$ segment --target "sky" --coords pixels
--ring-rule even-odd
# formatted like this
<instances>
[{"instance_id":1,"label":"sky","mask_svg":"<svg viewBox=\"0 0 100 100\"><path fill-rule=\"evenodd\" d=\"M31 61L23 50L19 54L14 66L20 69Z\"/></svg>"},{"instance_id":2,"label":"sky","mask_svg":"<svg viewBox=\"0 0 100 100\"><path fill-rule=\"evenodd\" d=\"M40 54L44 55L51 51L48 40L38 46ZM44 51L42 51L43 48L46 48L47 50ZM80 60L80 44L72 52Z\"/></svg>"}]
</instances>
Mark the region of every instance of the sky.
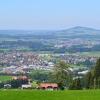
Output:
<instances>
[{"instance_id":1,"label":"sky","mask_svg":"<svg viewBox=\"0 0 100 100\"><path fill-rule=\"evenodd\" d=\"M79 26L91 27L95 28L100 29L100 0L0 0L0 28L1 30L8 29L13 29L30 30L54 30L65 29L70 27Z\"/></svg>"}]
</instances>

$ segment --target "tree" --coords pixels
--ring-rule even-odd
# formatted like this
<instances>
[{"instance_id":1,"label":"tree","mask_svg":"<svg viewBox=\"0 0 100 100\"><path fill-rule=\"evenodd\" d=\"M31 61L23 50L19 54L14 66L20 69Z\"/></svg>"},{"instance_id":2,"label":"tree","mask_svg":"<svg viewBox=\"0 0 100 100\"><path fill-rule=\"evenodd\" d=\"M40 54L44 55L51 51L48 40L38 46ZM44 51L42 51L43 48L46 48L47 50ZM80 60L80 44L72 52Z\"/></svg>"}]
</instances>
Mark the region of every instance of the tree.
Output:
<instances>
[{"instance_id":1,"label":"tree","mask_svg":"<svg viewBox=\"0 0 100 100\"><path fill-rule=\"evenodd\" d=\"M93 88L94 83L93 80L94 82L93 75L92 71L93 73L93 71L92 70L86 74L85 79L85 88L88 89Z\"/></svg>"},{"instance_id":2,"label":"tree","mask_svg":"<svg viewBox=\"0 0 100 100\"><path fill-rule=\"evenodd\" d=\"M0 89L3 88L4 88L4 83L2 82L0 82Z\"/></svg>"},{"instance_id":3,"label":"tree","mask_svg":"<svg viewBox=\"0 0 100 100\"><path fill-rule=\"evenodd\" d=\"M74 79L71 84L70 83L69 89L74 90L81 90L82 88L81 79L79 78L75 79Z\"/></svg>"},{"instance_id":4,"label":"tree","mask_svg":"<svg viewBox=\"0 0 100 100\"><path fill-rule=\"evenodd\" d=\"M99 83L100 79L100 58L99 58L96 63L95 67L94 68L94 74L93 72L94 76L93 74L94 78L94 88L99 88L99 85L100 81Z\"/></svg>"},{"instance_id":5,"label":"tree","mask_svg":"<svg viewBox=\"0 0 100 100\"><path fill-rule=\"evenodd\" d=\"M95 67L89 72L87 74L85 80L86 78L86 88L92 88L97 89L95 88L100 88L100 58L99 58L96 63Z\"/></svg>"},{"instance_id":6,"label":"tree","mask_svg":"<svg viewBox=\"0 0 100 100\"><path fill-rule=\"evenodd\" d=\"M29 74L29 77L33 79L31 80L34 80L40 82L48 82L49 80L50 72L43 70L33 70L32 73Z\"/></svg>"},{"instance_id":7,"label":"tree","mask_svg":"<svg viewBox=\"0 0 100 100\"><path fill-rule=\"evenodd\" d=\"M28 84L28 80L16 79L18 80L11 80L11 82L10 83L12 88L18 88L22 86L22 84Z\"/></svg>"},{"instance_id":8,"label":"tree","mask_svg":"<svg viewBox=\"0 0 100 100\"><path fill-rule=\"evenodd\" d=\"M60 62L54 66L53 77L54 80L58 85L60 89L64 89L64 86L65 88L68 84L69 78L70 80L69 76L69 72L68 71L69 65L68 65L64 62L62 61Z\"/></svg>"},{"instance_id":9,"label":"tree","mask_svg":"<svg viewBox=\"0 0 100 100\"><path fill-rule=\"evenodd\" d=\"M100 77L100 58L99 58L96 63L96 66L94 68L94 76L96 79Z\"/></svg>"}]
</instances>

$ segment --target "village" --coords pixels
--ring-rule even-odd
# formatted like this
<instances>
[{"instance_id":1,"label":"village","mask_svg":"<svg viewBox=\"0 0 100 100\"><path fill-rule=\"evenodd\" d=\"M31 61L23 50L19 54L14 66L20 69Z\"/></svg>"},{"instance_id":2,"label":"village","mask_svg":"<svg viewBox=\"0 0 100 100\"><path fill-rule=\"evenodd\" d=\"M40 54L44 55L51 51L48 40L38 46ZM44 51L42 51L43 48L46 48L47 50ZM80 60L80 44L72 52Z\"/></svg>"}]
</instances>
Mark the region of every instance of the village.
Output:
<instances>
[{"instance_id":1,"label":"village","mask_svg":"<svg viewBox=\"0 0 100 100\"><path fill-rule=\"evenodd\" d=\"M50 72L51 74L54 70L55 65L60 61L62 61L70 66L67 70L69 74L71 74L73 76L73 80L78 78L82 78L89 72L92 67L89 67L88 64L92 66L91 63L94 64L95 64L98 58L99 57L81 56L76 53L76 54L41 54L39 52L39 54L32 52L26 52L12 51L14 52L0 53L0 75L2 75L7 76L5 75L11 76L11 79L4 82L1 81L0 86L1 88L8 89L14 88L27 89L51 90L55 90L59 89L59 87L57 83L50 80L49 80L48 76L51 77L49 74ZM84 64L81 66L79 65ZM42 81L41 79L42 76ZM39 79L40 77L40 81Z\"/></svg>"},{"instance_id":2,"label":"village","mask_svg":"<svg viewBox=\"0 0 100 100\"><path fill-rule=\"evenodd\" d=\"M15 52L4 53L0 53L0 73L7 74L16 74L14 75L21 73L26 74L30 73L31 70L49 70L47 71L53 70L54 64L55 64L59 61L61 60L71 65L71 67L74 71L74 69L82 68L85 69L83 68L90 69L88 68L97 62L95 61L99 58L97 57L95 57L81 56L77 54L39 54L35 53L28 51L30 52L25 52L13 51Z\"/></svg>"}]
</instances>

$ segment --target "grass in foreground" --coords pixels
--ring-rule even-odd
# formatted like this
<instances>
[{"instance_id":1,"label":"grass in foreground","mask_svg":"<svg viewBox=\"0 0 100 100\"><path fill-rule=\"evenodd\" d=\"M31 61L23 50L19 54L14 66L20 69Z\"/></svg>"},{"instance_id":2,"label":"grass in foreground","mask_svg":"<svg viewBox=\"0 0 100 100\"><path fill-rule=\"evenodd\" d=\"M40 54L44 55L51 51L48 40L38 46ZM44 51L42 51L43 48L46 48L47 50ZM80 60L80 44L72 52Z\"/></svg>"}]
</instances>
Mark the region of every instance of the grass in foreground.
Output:
<instances>
[{"instance_id":1,"label":"grass in foreground","mask_svg":"<svg viewBox=\"0 0 100 100\"><path fill-rule=\"evenodd\" d=\"M74 91L71 90L67 91L41 91L25 90L1 90L0 93L0 100L100 100L100 90L90 90Z\"/></svg>"}]
</instances>

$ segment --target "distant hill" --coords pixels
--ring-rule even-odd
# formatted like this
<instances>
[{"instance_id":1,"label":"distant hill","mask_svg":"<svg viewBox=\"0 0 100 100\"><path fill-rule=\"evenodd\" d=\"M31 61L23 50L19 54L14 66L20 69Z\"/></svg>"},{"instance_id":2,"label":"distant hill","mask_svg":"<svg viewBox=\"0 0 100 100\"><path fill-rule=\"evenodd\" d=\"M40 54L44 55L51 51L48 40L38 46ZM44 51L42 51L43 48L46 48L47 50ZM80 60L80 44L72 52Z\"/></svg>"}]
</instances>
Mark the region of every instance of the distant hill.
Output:
<instances>
[{"instance_id":1,"label":"distant hill","mask_svg":"<svg viewBox=\"0 0 100 100\"><path fill-rule=\"evenodd\" d=\"M100 30L95 29L86 27L76 26L77 27L73 27L68 29L58 31L54 31L50 30L52 31L38 30L37 31L31 30L26 31L24 30L0 30L0 36L5 35L14 36L18 35L16 36L40 36L38 37L42 36L49 37L47 36L54 37L61 37L59 36L63 37L61 36L74 37L83 37L90 36L94 36L98 37L99 36L100 38Z\"/></svg>"},{"instance_id":2,"label":"distant hill","mask_svg":"<svg viewBox=\"0 0 100 100\"><path fill-rule=\"evenodd\" d=\"M68 35L96 35L100 34L100 30L95 29L86 27L85 27L78 26L74 27L64 30L57 32L60 33Z\"/></svg>"}]
</instances>

